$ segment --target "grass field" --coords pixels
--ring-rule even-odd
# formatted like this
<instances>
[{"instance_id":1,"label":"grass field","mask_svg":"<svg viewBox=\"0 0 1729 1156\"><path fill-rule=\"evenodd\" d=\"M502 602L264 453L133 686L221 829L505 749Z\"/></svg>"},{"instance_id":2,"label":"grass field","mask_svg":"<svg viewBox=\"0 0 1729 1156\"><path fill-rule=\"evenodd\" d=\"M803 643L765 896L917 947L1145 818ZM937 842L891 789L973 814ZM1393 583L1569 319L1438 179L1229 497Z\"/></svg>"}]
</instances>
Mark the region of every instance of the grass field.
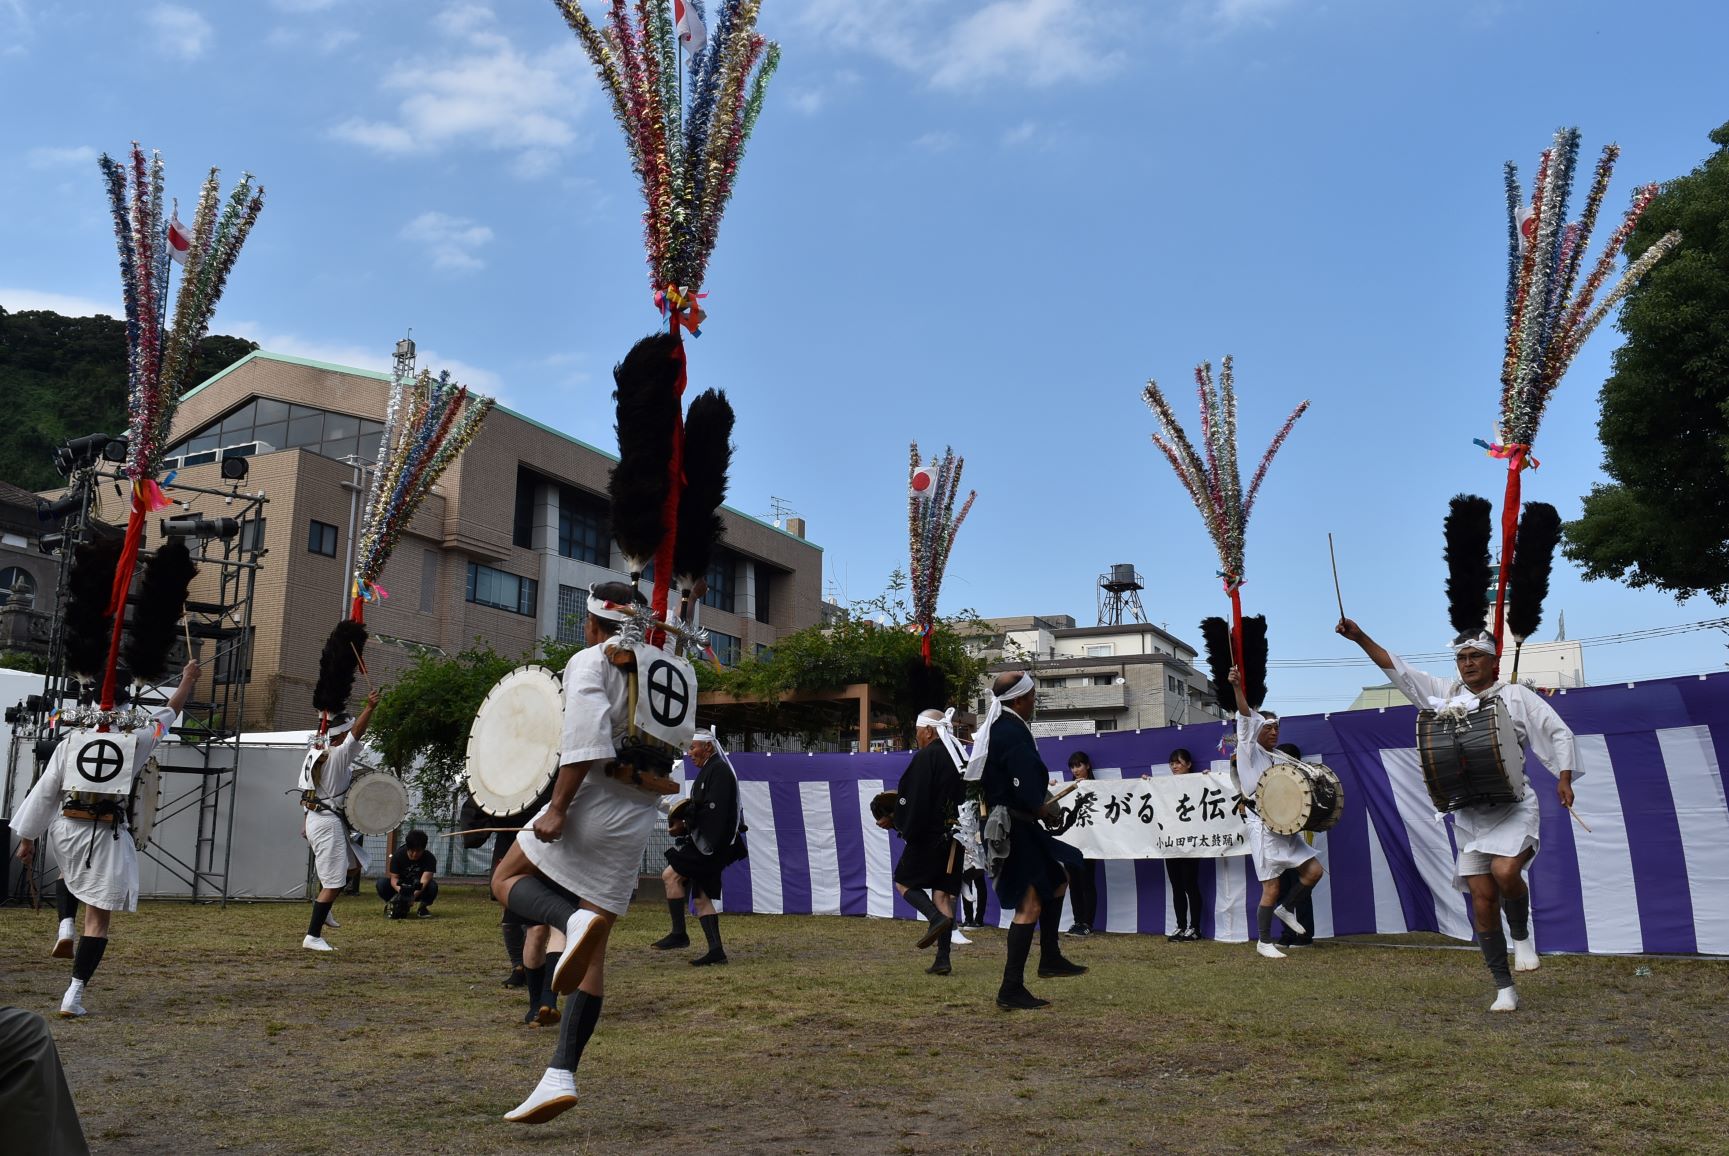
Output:
<instances>
[{"instance_id":1,"label":"grass field","mask_svg":"<svg viewBox=\"0 0 1729 1156\"><path fill-rule=\"evenodd\" d=\"M1258 960L1250 947L1105 935L1065 943L1088 976L1029 983L1053 1008L1007 1015L994 1008L1004 933L987 929L956 951L953 977L927 977L912 924L844 918L741 916L724 919L731 966L699 971L646 946L666 930L664 906L642 903L614 931L604 1015L577 1077L582 1104L551 1124L527 1129L498 1119L534 1085L552 1044L547 1032L520 1026L521 993L505 990L496 909L477 888L448 887L431 921L387 922L372 899L343 898L334 956L302 951L305 905L148 905L115 921L113 941L79 1022L53 1019L70 964L49 958L53 912L0 909L0 963L10 1001L49 1014L93 1150L105 1153L304 1152L431 1153L1345 1151L1724 1151L1729 1130L1729 963L1552 956L1520 985L1525 1008L1513 1016L1486 1014L1492 992L1476 951L1410 949L1425 936L1384 943L1328 941L1281 962Z\"/></svg>"}]
</instances>

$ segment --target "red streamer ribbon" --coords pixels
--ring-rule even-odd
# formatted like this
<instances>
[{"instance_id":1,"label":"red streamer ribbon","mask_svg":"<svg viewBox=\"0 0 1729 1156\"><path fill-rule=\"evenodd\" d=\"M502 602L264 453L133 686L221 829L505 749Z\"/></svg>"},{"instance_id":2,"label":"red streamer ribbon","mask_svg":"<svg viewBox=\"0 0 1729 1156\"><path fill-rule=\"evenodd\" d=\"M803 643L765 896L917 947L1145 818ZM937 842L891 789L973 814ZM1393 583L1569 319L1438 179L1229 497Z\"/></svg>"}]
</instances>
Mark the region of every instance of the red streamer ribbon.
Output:
<instances>
[{"instance_id":1,"label":"red streamer ribbon","mask_svg":"<svg viewBox=\"0 0 1729 1156\"><path fill-rule=\"evenodd\" d=\"M931 639L933 627L926 627L921 632L921 651L924 664L928 667L931 662Z\"/></svg>"},{"instance_id":2,"label":"red streamer ribbon","mask_svg":"<svg viewBox=\"0 0 1729 1156\"><path fill-rule=\"evenodd\" d=\"M112 617L113 623L110 644L105 664L99 707L105 711L112 709L115 701L117 664L125 622L126 603L148 514L146 493L142 485L135 484L128 523L111 590L108 612Z\"/></svg>"},{"instance_id":3,"label":"red streamer ribbon","mask_svg":"<svg viewBox=\"0 0 1729 1156\"><path fill-rule=\"evenodd\" d=\"M1527 459L1528 446L1513 445L1490 448L1491 456L1506 457L1508 461L1508 473L1501 518L1502 544L1497 583L1494 624L1494 636L1498 654L1502 646L1506 590L1516 543L1518 521L1521 505L1521 474L1525 467L1536 468L1536 461ZM1503 454L1495 454L1496 449L1508 451Z\"/></svg>"},{"instance_id":4,"label":"red streamer ribbon","mask_svg":"<svg viewBox=\"0 0 1729 1156\"><path fill-rule=\"evenodd\" d=\"M671 454L668 467L669 485L662 516L666 532L654 560L655 573L652 596L652 607L658 620L666 621L672 575L679 503L684 483L682 460L684 436L682 399L687 385L687 364L680 329L680 313L675 309L670 316L670 332L677 344L672 355L678 362L675 413ZM652 640L656 646L664 643L664 633L656 630Z\"/></svg>"},{"instance_id":5,"label":"red streamer ribbon","mask_svg":"<svg viewBox=\"0 0 1729 1156\"><path fill-rule=\"evenodd\" d=\"M1247 672L1244 667L1242 644L1242 610L1240 596L1241 580L1228 575L1223 575L1225 591L1231 600L1232 614L1231 641L1233 662L1244 683L1243 688L1239 688L1238 693L1246 695ZM1245 696L1243 704L1247 705Z\"/></svg>"}]
</instances>

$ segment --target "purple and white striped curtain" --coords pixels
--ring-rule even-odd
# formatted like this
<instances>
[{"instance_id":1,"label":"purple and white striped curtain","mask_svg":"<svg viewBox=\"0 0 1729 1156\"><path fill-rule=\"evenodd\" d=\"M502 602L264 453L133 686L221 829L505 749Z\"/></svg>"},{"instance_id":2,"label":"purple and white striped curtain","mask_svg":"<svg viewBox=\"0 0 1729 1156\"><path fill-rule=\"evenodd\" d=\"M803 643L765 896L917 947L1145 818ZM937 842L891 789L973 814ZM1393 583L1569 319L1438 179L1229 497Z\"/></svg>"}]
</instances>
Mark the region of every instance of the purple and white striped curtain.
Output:
<instances>
[{"instance_id":1,"label":"purple and white striped curtain","mask_svg":"<svg viewBox=\"0 0 1729 1156\"><path fill-rule=\"evenodd\" d=\"M1535 931L1541 951L1729 953L1729 810L1724 783L1729 767L1729 673L1564 691L1549 700L1578 737L1577 813L1592 830L1588 834L1556 803L1554 776L1533 759L1526 767L1543 806L1542 849L1530 870ZM1472 935L1466 897L1453 889L1452 824L1435 820L1414 750L1414 707L1281 718L1281 737L1338 772L1347 796L1341 821L1314 841L1328 875L1313 895L1318 936L1431 930L1466 940ZM725 907L736 912L917 917L893 891L890 879L901 841L873 824L867 806L873 795L896 784L910 755L734 755L749 832L749 858L726 869ZM1225 723L1041 740L1046 766L1065 769L1070 752L1086 749L1101 779L1165 773L1170 750L1186 746L1203 763L1213 758ZM1162 934L1174 925L1162 860L1100 862L1100 929ZM1258 892L1247 857L1202 862L1203 932L1221 940L1243 940ZM991 900L986 917L1007 922Z\"/></svg>"}]
</instances>

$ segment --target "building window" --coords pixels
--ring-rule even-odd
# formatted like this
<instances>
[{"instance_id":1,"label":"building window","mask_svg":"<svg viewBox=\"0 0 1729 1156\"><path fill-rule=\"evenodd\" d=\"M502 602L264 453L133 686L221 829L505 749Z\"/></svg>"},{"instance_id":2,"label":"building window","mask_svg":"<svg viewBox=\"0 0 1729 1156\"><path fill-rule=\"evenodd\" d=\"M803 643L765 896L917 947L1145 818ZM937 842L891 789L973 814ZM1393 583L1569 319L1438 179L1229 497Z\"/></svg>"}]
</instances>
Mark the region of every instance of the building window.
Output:
<instances>
[{"instance_id":1,"label":"building window","mask_svg":"<svg viewBox=\"0 0 1729 1156\"><path fill-rule=\"evenodd\" d=\"M1102 732L1114 731L1117 728L1116 719L1104 718L1095 720L1095 732Z\"/></svg>"},{"instance_id":2,"label":"building window","mask_svg":"<svg viewBox=\"0 0 1729 1156\"><path fill-rule=\"evenodd\" d=\"M505 610L531 617L535 616L537 608L538 584L537 580L520 577L480 564L470 562L467 568L465 600L471 603Z\"/></svg>"},{"instance_id":3,"label":"building window","mask_svg":"<svg viewBox=\"0 0 1729 1156\"><path fill-rule=\"evenodd\" d=\"M559 491L559 530L557 550L560 555L604 567L610 567L609 508L605 501L570 486L560 486Z\"/></svg>"},{"instance_id":4,"label":"building window","mask_svg":"<svg viewBox=\"0 0 1729 1156\"><path fill-rule=\"evenodd\" d=\"M530 471L518 466L513 512L513 545L528 550L533 547L533 526L538 488L538 477Z\"/></svg>"},{"instance_id":5,"label":"building window","mask_svg":"<svg viewBox=\"0 0 1729 1156\"><path fill-rule=\"evenodd\" d=\"M272 399L251 399L219 420L210 423L167 451L167 457L183 459L184 466L215 460L217 451L250 446L249 453L265 454L284 449L301 448L338 460L353 457L369 462L376 458L382 434L382 422Z\"/></svg>"},{"instance_id":6,"label":"building window","mask_svg":"<svg viewBox=\"0 0 1729 1156\"><path fill-rule=\"evenodd\" d=\"M437 587L439 566L439 551L429 548L423 549L419 610L423 613L434 613L436 608Z\"/></svg>"},{"instance_id":7,"label":"building window","mask_svg":"<svg viewBox=\"0 0 1729 1156\"><path fill-rule=\"evenodd\" d=\"M20 586L26 604L33 604L36 584L29 572L18 566L11 566L0 569L0 605L10 600L14 586Z\"/></svg>"},{"instance_id":8,"label":"building window","mask_svg":"<svg viewBox=\"0 0 1729 1156\"><path fill-rule=\"evenodd\" d=\"M555 635L558 642L568 644L582 642L584 635L584 630L587 614L587 590L560 584L558 590L557 617Z\"/></svg>"},{"instance_id":9,"label":"building window","mask_svg":"<svg viewBox=\"0 0 1729 1156\"><path fill-rule=\"evenodd\" d=\"M757 622L767 624L771 622L772 593L774 578L771 568L757 561L754 565L755 582L754 587L754 616Z\"/></svg>"},{"instance_id":10,"label":"building window","mask_svg":"<svg viewBox=\"0 0 1729 1156\"><path fill-rule=\"evenodd\" d=\"M705 605L730 613L734 612L736 596L736 577L739 559L730 551L717 547L707 572L706 579L707 588L702 600Z\"/></svg>"},{"instance_id":11,"label":"building window","mask_svg":"<svg viewBox=\"0 0 1729 1156\"><path fill-rule=\"evenodd\" d=\"M1084 647L1084 654L1088 657L1110 657L1114 655L1114 644L1092 644Z\"/></svg>"},{"instance_id":12,"label":"building window","mask_svg":"<svg viewBox=\"0 0 1729 1156\"><path fill-rule=\"evenodd\" d=\"M737 637L717 631L709 631L710 645L717 659L725 667L735 667L739 662L741 651L741 640Z\"/></svg>"},{"instance_id":13,"label":"building window","mask_svg":"<svg viewBox=\"0 0 1729 1156\"><path fill-rule=\"evenodd\" d=\"M1039 687L1046 689L1059 689L1068 687L1068 679L1065 677L1041 677L1037 681Z\"/></svg>"},{"instance_id":14,"label":"building window","mask_svg":"<svg viewBox=\"0 0 1729 1156\"><path fill-rule=\"evenodd\" d=\"M219 646L215 656L214 682L219 685L250 682L252 644L255 628L249 628L243 636L225 646Z\"/></svg>"},{"instance_id":15,"label":"building window","mask_svg":"<svg viewBox=\"0 0 1729 1156\"><path fill-rule=\"evenodd\" d=\"M334 558L337 553L337 526L312 519L310 524L307 547L310 552Z\"/></svg>"},{"instance_id":16,"label":"building window","mask_svg":"<svg viewBox=\"0 0 1729 1156\"><path fill-rule=\"evenodd\" d=\"M767 662L773 659L773 651L771 647L764 644L759 643L755 645L754 657L757 662Z\"/></svg>"},{"instance_id":17,"label":"building window","mask_svg":"<svg viewBox=\"0 0 1729 1156\"><path fill-rule=\"evenodd\" d=\"M1116 681L1116 676L1108 675L1096 675L1091 677L1091 685L1096 686L1107 686L1114 685Z\"/></svg>"}]
</instances>

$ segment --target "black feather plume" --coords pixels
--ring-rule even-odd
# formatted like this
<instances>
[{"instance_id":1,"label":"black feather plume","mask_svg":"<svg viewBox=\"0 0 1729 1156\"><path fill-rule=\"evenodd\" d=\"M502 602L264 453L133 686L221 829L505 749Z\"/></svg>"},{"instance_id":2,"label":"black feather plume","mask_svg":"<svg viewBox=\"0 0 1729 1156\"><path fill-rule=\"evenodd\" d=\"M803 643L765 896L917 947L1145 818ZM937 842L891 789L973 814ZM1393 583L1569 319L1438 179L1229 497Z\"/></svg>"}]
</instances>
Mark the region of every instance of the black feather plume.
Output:
<instances>
[{"instance_id":1,"label":"black feather plume","mask_svg":"<svg viewBox=\"0 0 1729 1156\"><path fill-rule=\"evenodd\" d=\"M345 711L352 691L355 675L361 661L360 656L368 637L364 624L350 619L339 622L328 637L321 653L319 675L313 693L313 709L334 715Z\"/></svg>"},{"instance_id":2,"label":"black feather plume","mask_svg":"<svg viewBox=\"0 0 1729 1156\"><path fill-rule=\"evenodd\" d=\"M1489 546L1492 532L1492 506L1488 500L1475 495L1459 494L1452 499L1444 524L1444 557L1448 570L1446 590L1450 623L1456 635L1474 635L1483 631L1491 592L1492 577Z\"/></svg>"},{"instance_id":3,"label":"black feather plume","mask_svg":"<svg viewBox=\"0 0 1729 1156\"><path fill-rule=\"evenodd\" d=\"M904 685L906 689L907 700L905 704L913 714L928 709L944 710L950 705L950 690L947 676L941 668L926 664L920 656L907 660Z\"/></svg>"},{"instance_id":4,"label":"black feather plume","mask_svg":"<svg viewBox=\"0 0 1729 1156\"><path fill-rule=\"evenodd\" d=\"M92 523L86 530L91 536L74 551L68 581L68 593L62 616L67 667L71 673L88 677L98 677L104 672L114 622L107 612L124 537L119 530L101 523Z\"/></svg>"},{"instance_id":5,"label":"black feather plume","mask_svg":"<svg viewBox=\"0 0 1729 1156\"><path fill-rule=\"evenodd\" d=\"M609 478L612 533L634 574L642 571L659 548L668 529L662 517L669 488L668 474L674 430L679 414L677 379L683 353L679 342L668 333L658 333L640 340L614 369L617 435L620 459Z\"/></svg>"},{"instance_id":6,"label":"black feather plume","mask_svg":"<svg viewBox=\"0 0 1729 1156\"><path fill-rule=\"evenodd\" d=\"M725 498L731 454L730 438L734 424L734 413L723 392L705 390L690 405L685 421L683 460L685 487L679 503L676 538L674 546L674 572L681 588L689 589L707 573L713 549L725 529L717 510Z\"/></svg>"},{"instance_id":7,"label":"black feather plume","mask_svg":"<svg viewBox=\"0 0 1729 1156\"><path fill-rule=\"evenodd\" d=\"M1219 705L1229 716L1237 713L1236 697L1228 676L1233 663L1229 624L1221 617L1209 617L1202 620L1200 628L1204 643L1207 663Z\"/></svg>"},{"instance_id":8,"label":"black feather plume","mask_svg":"<svg viewBox=\"0 0 1729 1156\"><path fill-rule=\"evenodd\" d=\"M122 654L134 677L152 684L159 682L166 672L168 654L179 634L178 626L182 616L189 586L198 571L183 538L170 538L145 565Z\"/></svg>"},{"instance_id":9,"label":"black feather plume","mask_svg":"<svg viewBox=\"0 0 1729 1156\"><path fill-rule=\"evenodd\" d=\"M1259 710L1267 697L1268 647L1266 618L1262 615L1243 618L1242 635L1244 695L1253 709Z\"/></svg>"},{"instance_id":10,"label":"black feather plume","mask_svg":"<svg viewBox=\"0 0 1729 1156\"><path fill-rule=\"evenodd\" d=\"M1519 643L1532 636L1541 624L1542 604L1548 592L1554 552L1560 536L1561 521L1555 507L1545 503L1526 503L1520 522L1510 572L1506 611L1506 627Z\"/></svg>"}]
</instances>

